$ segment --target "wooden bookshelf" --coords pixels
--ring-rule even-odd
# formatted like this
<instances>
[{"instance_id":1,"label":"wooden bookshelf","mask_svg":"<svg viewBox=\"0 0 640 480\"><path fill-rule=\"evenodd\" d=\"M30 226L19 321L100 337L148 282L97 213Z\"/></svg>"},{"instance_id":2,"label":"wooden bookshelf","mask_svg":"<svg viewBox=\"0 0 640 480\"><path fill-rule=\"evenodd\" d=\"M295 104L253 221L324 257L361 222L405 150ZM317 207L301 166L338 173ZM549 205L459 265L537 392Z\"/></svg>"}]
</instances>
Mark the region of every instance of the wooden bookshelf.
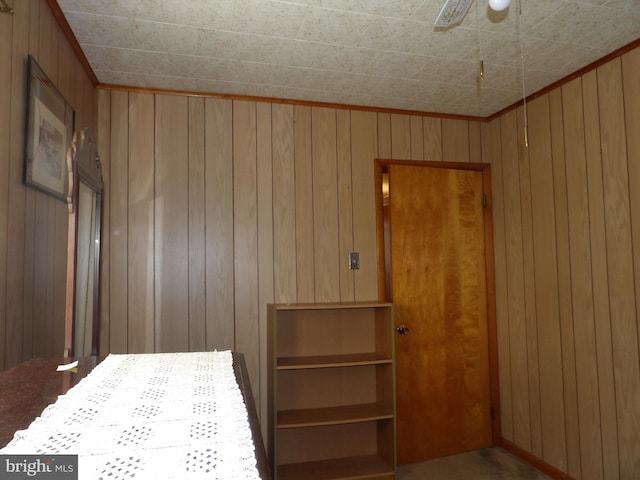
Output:
<instances>
[{"instance_id":1,"label":"wooden bookshelf","mask_svg":"<svg viewBox=\"0 0 640 480\"><path fill-rule=\"evenodd\" d=\"M396 466L394 340L393 307L390 303L364 302L356 303L268 305L269 357L268 388L269 396L269 454L275 479L394 479Z\"/></svg>"}]
</instances>

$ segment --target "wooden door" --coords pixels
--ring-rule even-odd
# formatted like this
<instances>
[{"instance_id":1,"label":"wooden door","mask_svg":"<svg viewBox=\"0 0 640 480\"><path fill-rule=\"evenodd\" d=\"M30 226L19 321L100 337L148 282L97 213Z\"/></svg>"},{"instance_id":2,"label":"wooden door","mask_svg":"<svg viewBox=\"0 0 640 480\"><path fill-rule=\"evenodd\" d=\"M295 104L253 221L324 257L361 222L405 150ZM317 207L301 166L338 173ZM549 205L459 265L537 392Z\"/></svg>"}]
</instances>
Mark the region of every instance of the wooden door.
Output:
<instances>
[{"instance_id":1,"label":"wooden door","mask_svg":"<svg viewBox=\"0 0 640 480\"><path fill-rule=\"evenodd\" d=\"M390 195L389 215L390 243L390 295L395 307L396 327L406 326L407 334L396 334L397 420L398 463L404 464L445 456L492 445L484 227L482 191L482 171L400 165L391 165L389 171Z\"/></svg>"}]
</instances>

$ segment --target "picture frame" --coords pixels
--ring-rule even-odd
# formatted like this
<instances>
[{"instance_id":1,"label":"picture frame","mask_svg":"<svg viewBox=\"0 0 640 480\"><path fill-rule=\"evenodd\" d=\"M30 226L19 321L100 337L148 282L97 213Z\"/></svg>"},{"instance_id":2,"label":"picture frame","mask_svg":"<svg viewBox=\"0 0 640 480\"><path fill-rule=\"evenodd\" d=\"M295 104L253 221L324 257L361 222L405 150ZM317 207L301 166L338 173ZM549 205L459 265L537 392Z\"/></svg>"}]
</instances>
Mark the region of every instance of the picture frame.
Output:
<instances>
[{"instance_id":1,"label":"picture frame","mask_svg":"<svg viewBox=\"0 0 640 480\"><path fill-rule=\"evenodd\" d=\"M27 110L25 132L25 146L24 181L26 185L37 189L66 202L69 178L69 168L67 160L67 149L72 144L75 118L75 111L58 90L38 64L33 56L29 55L28 60L27 99Z\"/></svg>"}]
</instances>

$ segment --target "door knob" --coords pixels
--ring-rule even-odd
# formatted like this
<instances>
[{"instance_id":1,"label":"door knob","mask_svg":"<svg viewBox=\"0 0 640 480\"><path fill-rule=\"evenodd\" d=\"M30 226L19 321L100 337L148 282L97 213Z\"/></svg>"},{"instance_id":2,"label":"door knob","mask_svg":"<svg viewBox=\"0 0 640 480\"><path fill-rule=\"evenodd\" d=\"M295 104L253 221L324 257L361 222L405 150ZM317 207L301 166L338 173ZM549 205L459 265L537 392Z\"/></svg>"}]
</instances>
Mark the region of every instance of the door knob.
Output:
<instances>
[{"instance_id":1,"label":"door knob","mask_svg":"<svg viewBox=\"0 0 640 480\"><path fill-rule=\"evenodd\" d=\"M403 325L402 325L398 327L397 328L397 332L401 335L406 335L409 333L409 329L407 326Z\"/></svg>"}]
</instances>

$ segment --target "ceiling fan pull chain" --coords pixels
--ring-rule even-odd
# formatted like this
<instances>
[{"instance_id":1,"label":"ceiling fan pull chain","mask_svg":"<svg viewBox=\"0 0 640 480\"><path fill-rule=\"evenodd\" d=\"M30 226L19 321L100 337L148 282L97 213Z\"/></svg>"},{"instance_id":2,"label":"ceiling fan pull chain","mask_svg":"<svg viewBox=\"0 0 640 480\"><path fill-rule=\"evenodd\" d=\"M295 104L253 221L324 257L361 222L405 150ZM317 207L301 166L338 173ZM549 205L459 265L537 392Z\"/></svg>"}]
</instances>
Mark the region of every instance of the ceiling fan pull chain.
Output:
<instances>
[{"instance_id":1,"label":"ceiling fan pull chain","mask_svg":"<svg viewBox=\"0 0 640 480\"><path fill-rule=\"evenodd\" d=\"M478 2L477 0L475 4L476 24L477 39L478 45L479 67L479 76L481 81L484 80L484 63L482 55L482 47L480 31L479 25Z\"/></svg>"},{"instance_id":2,"label":"ceiling fan pull chain","mask_svg":"<svg viewBox=\"0 0 640 480\"><path fill-rule=\"evenodd\" d=\"M524 144L527 149L529 145L528 136L528 126L527 103L526 97L525 74L524 47L524 41L523 39L524 35L523 28L521 20L522 14L522 0L519 0L518 3L519 10L518 21L518 32L520 47L521 58L522 88L523 103L524 125Z\"/></svg>"}]
</instances>

